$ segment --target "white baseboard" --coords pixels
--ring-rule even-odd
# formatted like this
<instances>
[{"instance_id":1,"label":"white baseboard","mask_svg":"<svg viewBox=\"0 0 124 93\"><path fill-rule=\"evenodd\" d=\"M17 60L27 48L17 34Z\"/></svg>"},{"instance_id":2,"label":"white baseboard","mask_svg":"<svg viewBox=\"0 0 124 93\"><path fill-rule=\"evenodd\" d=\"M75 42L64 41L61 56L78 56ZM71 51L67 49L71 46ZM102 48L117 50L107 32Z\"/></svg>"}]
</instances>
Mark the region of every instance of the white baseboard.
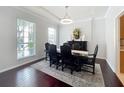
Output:
<instances>
[{"instance_id":1,"label":"white baseboard","mask_svg":"<svg viewBox=\"0 0 124 93\"><path fill-rule=\"evenodd\" d=\"M112 67L107 58L106 60L107 62L110 67L114 73L116 73L114 69Z\"/></svg>"},{"instance_id":2,"label":"white baseboard","mask_svg":"<svg viewBox=\"0 0 124 93\"><path fill-rule=\"evenodd\" d=\"M14 66L1 70L0 69L0 73L2 73L10 70L24 65L32 62L36 60L39 60L37 59L33 59L35 60L31 60L30 62L25 62L21 64ZM96 57L100 59L104 59L107 60L105 58L101 57ZM41 57L41 59L42 59L42 58Z\"/></svg>"},{"instance_id":3,"label":"white baseboard","mask_svg":"<svg viewBox=\"0 0 124 93\"><path fill-rule=\"evenodd\" d=\"M2 73L10 70L24 65L30 63L31 63L35 61L40 59L34 59L34 60L29 61L31 62L25 62L21 64L14 66L1 70L0 69L0 73ZM43 58L39 58L41 59Z\"/></svg>"},{"instance_id":4,"label":"white baseboard","mask_svg":"<svg viewBox=\"0 0 124 93\"><path fill-rule=\"evenodd\" d=\"M97 58L106 60L106 58L104 57L97 57Z\"/></svg>"}]
</instances>

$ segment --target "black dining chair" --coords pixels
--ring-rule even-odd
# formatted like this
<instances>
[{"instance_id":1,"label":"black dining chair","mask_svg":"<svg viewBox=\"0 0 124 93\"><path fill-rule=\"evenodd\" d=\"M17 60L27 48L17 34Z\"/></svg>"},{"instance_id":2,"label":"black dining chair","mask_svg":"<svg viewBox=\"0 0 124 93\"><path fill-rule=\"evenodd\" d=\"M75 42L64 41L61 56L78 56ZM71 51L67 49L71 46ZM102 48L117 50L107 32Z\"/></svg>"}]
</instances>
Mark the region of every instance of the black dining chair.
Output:
<instances>
[{"instance_id":1,"label":"black dining chair","mask_svg":"<svg viewBox=\"0 0 124 93\"><path fill-rule=\"evenodd\" d=\"M92 68L92 71L90 71L87 69L88 70L84 69L82 69L89 72L93 72L91 73L95 74L95 66L96 58L98 50L98 45L96 45L95 49L93 54L88 54L88 57L83 57L82 63L83 65L83 67L88 67Z\"/></svg>"},{"instance_id":2,"label":"black dining chair","mask_svg":"<svg viewBox=\"0 0 124 93\"><path fill-rule=\"evenodd\" d=\"M60 53L57 53L57 50L56 45L51 44L49 47L49 54L50 62L50 66L51 68L52 64L55 64L56 65L56 69L59 69L57 68L61 65L60 62L61 57Z\"/></svg>"},{"instance_id":3,"label":"black dining chair","mask_svg":"<svg viewBox=\"0 0 124 93\"><path fill-rule=\"evenodd\" d=\"M71 53L71 49L68 45L64 45L60 47L61 52L62 66L62 72L66 66L67 67L70 68L71 72L72 75L73 73L73 72L75 69L75 59L73 55Z\"/></svg>"},{"instance_id":4,"label":"black dining chair","mask_svg":"<svg viewBox=\"0 0 124 93\"><path fill-rule=\"evenodd\" d=\"M50 43L46 42L48 43L45 43L45 49L46 55L45 59L47 60L49 55L49 49Z\"/></svg>"},{"instance_id":5,"label":"black dining chair","mask_svg":"<svg viewBox=\"0 0 124 93\"><path fill-rule=\"evenodd\" d=\"M79 43L73 43L72 45L72 49L75 50L81 50L81 47Z\"/></svg>"}]
</instances>

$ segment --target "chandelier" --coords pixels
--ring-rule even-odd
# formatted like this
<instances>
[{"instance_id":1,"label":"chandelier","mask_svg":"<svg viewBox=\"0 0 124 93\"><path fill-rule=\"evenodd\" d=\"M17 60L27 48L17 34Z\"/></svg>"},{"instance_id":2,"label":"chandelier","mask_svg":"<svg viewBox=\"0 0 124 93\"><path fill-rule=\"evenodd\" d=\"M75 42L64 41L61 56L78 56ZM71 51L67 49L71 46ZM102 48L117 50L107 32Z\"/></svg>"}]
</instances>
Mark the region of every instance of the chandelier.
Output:
<instances>
[{"instance_id":1,"label":"chandelier","mask_svg":"<svg viewBox=\"0 0 124 93\"><path fill-rule=\"evenodd\" d=\"M65 15L60 21L61 24L71 24L73 22L68 14L68 6L65 6Z\"/></svg>"}]
</instances>

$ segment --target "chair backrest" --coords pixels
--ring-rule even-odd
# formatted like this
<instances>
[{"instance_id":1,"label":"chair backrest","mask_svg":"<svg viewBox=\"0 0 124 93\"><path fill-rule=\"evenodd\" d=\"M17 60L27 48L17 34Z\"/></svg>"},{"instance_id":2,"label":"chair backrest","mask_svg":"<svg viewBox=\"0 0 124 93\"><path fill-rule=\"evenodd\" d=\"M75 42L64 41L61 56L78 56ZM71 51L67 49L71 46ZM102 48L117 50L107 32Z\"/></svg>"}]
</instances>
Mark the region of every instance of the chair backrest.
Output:
<instances>
[{"instance_id":1,"label":"chair backrest","mask_svg":"<svg viewBox=\"0 0 124 93\"><path fill-rule=\"evenodd\" d=\"M69 43L63 43L63 45L71 46L69 44Z\"/></svg>"},{"instance_id":2,"label":"chair backrest","mask_svg":"<svg viewBox=\"0 0 124 93\"><path fill-rule=\"evenodd\" d=\"M57 57L57 52L56 45L50 44L49 49L49 54L50 58L55 57Z\"/></svg>"},{"instance_id":3,"label":"chair backrest","mask_svg":"<svg viewBox=\"0 0 124 93\"><path fill-rule=\"evenodd\" d=\"M94 56L96 57L98 52L98 45L96 45L94 52Z\"/></svg>"},{"instance_id":4,"label":"chair backrest","mask_svg":"<svg viewBox=\"0 0 124 93\"><path fill-rule=\"evenodd\" d=\"M45 48L48 52L49 48L49 45L51 45L47 42L46 44L45 42Z\"/></svg>"},{"instance_id":5,"label":"chair backrest","mask_svg":"<svg viewBox=\"0 0 124 93\"><path fill-rule=\"evenodd\" d=\"M58 62L58 58L57 53L56 45L50 44L49 49L49 53L50 63L51 61L54 62Z\"/></svg>"},{"instance_id":6,"label":"chair backrest","mask_svg":"<svg viewBox=\"0 0 124 93\"><path fill-rule=\"evenodd\" d=\"M98 46L97 44L94 51L94 55L92 61L95 65L95 62L98 50Z\"/></svg>"},{"instance_id":7,"label":"chair backrest","mask_svg":"<svg viewBox=\"0 0 124 93\"><path fill-rule=\"evenodd\" d=\"M73 43L72 45L72 49L76 50L80 50L81 48L80 44L78 43Z\"/></svg>"},{"instance_id":8,"label":"chair backrest","mask_svg":"<svg viewBox=\"0 0 124 93\"><path fill-rule=\"evenodd\" d=\"M64 45L60 47L61 51L61 54L62 58L68 59L69 58L72 56L71 52L71 48L69 46L65 45Z\"/></svg>"}]
</instances>

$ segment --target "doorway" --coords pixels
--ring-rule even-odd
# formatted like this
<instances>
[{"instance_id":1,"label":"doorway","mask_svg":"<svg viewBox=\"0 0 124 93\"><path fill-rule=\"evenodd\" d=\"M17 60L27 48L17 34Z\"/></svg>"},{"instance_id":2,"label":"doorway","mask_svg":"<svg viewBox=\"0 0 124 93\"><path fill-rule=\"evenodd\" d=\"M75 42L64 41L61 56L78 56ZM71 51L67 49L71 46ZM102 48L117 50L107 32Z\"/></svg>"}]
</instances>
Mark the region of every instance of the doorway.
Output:
<instances>
[{"instance_id":1,"label":"doorway","mask_svg":"<svg viewBox=\"0 0 124 93\"><path fill-rule=\"evenodd\" d=\"M123 14L120 18L120 73L124 73L124 16Z\"/></svg>"},{"instance_id":2,"label":"doorway","mask_svg":"<svg viewBox=\"0 0 124 93\"><path fill-rule=\"evenodd\" d=\"M124 13L121 13L117 18L117 69L116 73L123 84L124 86Z\"/></svg>"}]
</instances>

